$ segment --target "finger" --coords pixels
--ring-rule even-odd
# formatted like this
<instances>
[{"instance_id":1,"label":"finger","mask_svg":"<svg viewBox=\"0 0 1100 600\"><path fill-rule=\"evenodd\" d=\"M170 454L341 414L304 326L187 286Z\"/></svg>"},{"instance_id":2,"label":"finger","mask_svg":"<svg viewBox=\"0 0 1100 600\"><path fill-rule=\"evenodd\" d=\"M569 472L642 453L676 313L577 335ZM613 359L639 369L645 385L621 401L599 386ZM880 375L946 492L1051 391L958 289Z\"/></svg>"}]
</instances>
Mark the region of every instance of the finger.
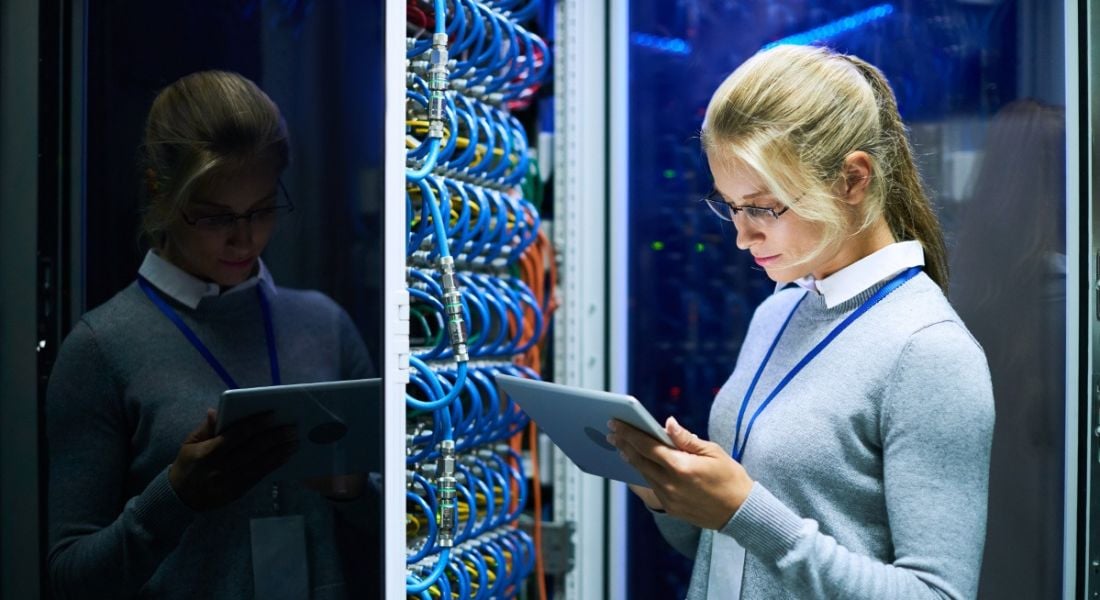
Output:
<instances>
[{"instance_id":1,"label":"finger","mask_svg":"<svg viewBox=\"0 0 1100 600\"><path fill-rule=\"evenodd\" d=\"M184 443L201 443L214 437L214 430L216 419L216 411L213 409L208 409L202 421L185 439Z\"/></svg>"},{"instance_id":2,"label":"finger","mask_svg":"<svg viewBox=\"0 0 1100 600\"><path fill-rule=\"evenodd\" d=\"M680 451L667 446L662 442L642 431L620 421L615 421L614 434L612 443L621 450L627 445L650 460L668 465L676 459L676 454Z\"/></svg>"},{"instance_id":3,"label":"finger","mask_svg":"<svg viewBox=\"0 0 1100 600\"><path fill-rule=\"evenodd\" d=\"M294 441L285 443L273 448L268 452L257 457L253 461L239 469L227 477L227 486L235 499L245 493L261 480L288 461L298 449L298 443Z\"/></svg>"},{"instance_id":4,"label":"finger","mask_svg":"<svg viewBox=\"0 0 1100 600\"><path fill-rule=\"evenodd\" d=\"M670 416L667 420L665 427L667 432L675 445L680 450L694 454L704 454L708 452L709 448L706 442L680 425L675 418Z\"/></svg>"},{"instance_id":5,"label":"finger","mask_svg":"<svg viewBox=\"0 0 1100 600\"><path fill-rule=\"evenodd\" d=\"M637 470L650 485L650 487L655 489L661 487L667 480L669 475L666 466L650 459L638 452L636 448L626 443L619 453L621 458Z\"/></svg>"},{"instance_id":6,"label":"finger","mask_svg":"<svg viewBox=\"0 0 1100 600\"><path fill-rule=\"evenodd\" d=\"M647 433L631 425L616 419L608 421L607 426L612 433L609 436L609 442L619 447L623 444L629 444L637 446L647 442L648 439L658 443L661 443Z\"/></svg>"},{"instance_id":7,"label":"finger","mask_svg":"<svg viewBox=\"0 0 1100 600\"><path fill-rule=\"evenodd\" d=\"M276 452L287 444L297 445L298 441L296 426L290 425L280 427L255 435L245 443L225 452L222 459L222 467L225 471L233 473L247 468L269 454Z\"/></svg>"},{"instance_id":8,"label":"finger","mask_svg":"<svg viewBox=\"0 0 1100 600\"><path fill-rule=\"evenodd\" d=\"M238 448L248 443L254 437L279 427L274 421L274 411L264 411L240 420L227 427L215 439L211 449L211 456L216 457L234 452Z\"/></svg>"}]
</instances>

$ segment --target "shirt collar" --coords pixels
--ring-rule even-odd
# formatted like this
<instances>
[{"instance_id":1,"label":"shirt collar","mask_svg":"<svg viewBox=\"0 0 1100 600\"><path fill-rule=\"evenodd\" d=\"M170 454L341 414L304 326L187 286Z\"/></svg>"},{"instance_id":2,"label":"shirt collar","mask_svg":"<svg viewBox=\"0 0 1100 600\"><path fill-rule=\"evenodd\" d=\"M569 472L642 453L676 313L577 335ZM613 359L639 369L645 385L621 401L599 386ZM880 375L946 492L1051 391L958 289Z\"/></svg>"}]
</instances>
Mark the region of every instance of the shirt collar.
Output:
<instances>
[{"instance_id":1,"label":"shirt collar","mask_svg":"<svg viewBox=\"0 0 1100 600\"><path fill-rule=\"evenodd\" d=\"M161 257L150 249L146 255L138 273L163 293L169 297L192 309L196 309L204 297L226 295L250 289L259 284L264 285L264 291L272 295L277 293L273 280L262 259L258 259L258 273L247 280L222 292L217 284L201 280Z\"/></svg>"},{"instance_id":2,"label":"shirt collar","mask_svg":"<svg viewBox=\"0 0 1100 600\"><path fill-rule=\"evenodd\" d=\"M819 280L810 275L794 281L796 285L823 296L827 308L832 308L854 297L876 284L914 266L925 266L923 247L919 241L905 241L891 244L859 260L829 276ZM776 291L782 288L785 284L778 284Z\"/></svg>"}]
</instances>

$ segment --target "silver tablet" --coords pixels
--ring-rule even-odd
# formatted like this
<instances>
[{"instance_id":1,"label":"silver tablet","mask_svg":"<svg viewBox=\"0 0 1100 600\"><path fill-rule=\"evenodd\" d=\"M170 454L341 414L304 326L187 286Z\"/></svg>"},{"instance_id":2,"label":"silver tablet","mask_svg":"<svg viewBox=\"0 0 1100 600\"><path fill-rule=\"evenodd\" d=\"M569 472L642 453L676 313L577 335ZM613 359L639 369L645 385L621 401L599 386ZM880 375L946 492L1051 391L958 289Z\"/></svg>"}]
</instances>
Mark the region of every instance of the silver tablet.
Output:
<instances>
[{"instance_id":1,"label":"silver tablet","mask_svg":"<svg viewBox=\"0 0 1100 600\"><path fill-rule=\"evenodd\" d=\"M649 485L635 469L619 457L616 448L606 441L607 430L606 423L612 419L618 419L647 433L670 447L675 446L664 430L637 399L631 396L497 374L496 380L500 386L538 425L551 439L582 471L602 477L645 486Z\"/></svg>"},{"instance_id":2,"label":"silver tablet","mask_svg":"<svg viewBox=\"0 0 1100 600\"><path fill-rule=\"evenodd\" d=\"M216 429L219 434L227 427L243 418L267 411L273 411L273 420L276 425L297 425L299 448L288 461L264 480L269 481L290 480L381 471L381 452L382 394L381 379L355 380L298 384L228 390L222 393L219 404Z\"/></svg>"}]
</instances>

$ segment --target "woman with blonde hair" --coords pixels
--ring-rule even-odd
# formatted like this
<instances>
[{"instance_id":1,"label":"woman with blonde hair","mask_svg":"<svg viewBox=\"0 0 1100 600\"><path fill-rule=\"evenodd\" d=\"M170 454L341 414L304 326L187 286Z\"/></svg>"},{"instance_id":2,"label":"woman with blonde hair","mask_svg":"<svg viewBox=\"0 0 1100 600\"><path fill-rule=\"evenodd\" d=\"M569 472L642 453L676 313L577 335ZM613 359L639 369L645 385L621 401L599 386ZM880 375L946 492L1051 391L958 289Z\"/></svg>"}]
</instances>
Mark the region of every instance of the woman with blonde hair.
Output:
<instances>
[{"instance_id":1,"label":"woman with blonde hair","mask_svg":"<svg viewBox=\"0 0 1100 600\"><path fill-rule=\"evenodd\" d=\"M370 377L374 370L365 346L347 313L323 293L277 287L261 256L279 222L293 207L279 178L289 162L289 135L277 105L251 81L236 73L206 71L184 76L161 91L150 109L141 150L146 199L143 228L150 247L133 283L81 318L63 344L49 382L46 405L49 454L49 577L54 598L343 598L354 594L348 583L378 559L361 556L376 542L364 529L352 527L355 511L376 500L362 490L319 481L314 490L294 481L258 485L297 450L295 427L274 425L270 414L248 417L216 433L214 408L225 389Z\"/></svg>"},{"instance_id":2,"label":"woman with blonde hair","mask_svg":"<svg viewBox=\"0 0 1100 600\"><path fill-rule=\"evenodd\" d=\"M942 233L922 187L892 91L881 72L863 60L821 48L780 46L752 56L720 85L708 106L701 136L716 188L705 203L736 228L738 245L782 288L757 308L733 372L712 403L707 442L669 420L665 426L677 447L670 448L619 421L611 422L609 439L651 485L631 487L653 512L662 534L675 548L695 560L688 598L828 598L863 599L973 598L976 594L985 532L993 401L986 357L946 299L947 264Z\"/></svg>"}]
</instances>

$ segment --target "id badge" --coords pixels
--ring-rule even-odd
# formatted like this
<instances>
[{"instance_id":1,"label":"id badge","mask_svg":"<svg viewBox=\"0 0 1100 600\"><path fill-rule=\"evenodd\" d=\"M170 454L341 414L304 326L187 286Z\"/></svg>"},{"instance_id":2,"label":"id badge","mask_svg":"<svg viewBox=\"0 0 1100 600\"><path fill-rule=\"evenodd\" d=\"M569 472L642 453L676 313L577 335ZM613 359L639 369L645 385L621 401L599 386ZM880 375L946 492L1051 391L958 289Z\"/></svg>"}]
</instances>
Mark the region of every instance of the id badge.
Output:
<instances>
[{"instance_id":1,"label":"id badge","mask_svg":"<svg viewBox=\"0 0 1100 600\"><path fill-rule=\"evenodd\" d=\"M254 588L254 599L259 600L299 600L309 597L308 572L304 519L301 515L253 518L250 523Z\"/></svg>"},{"instance_id":2,"label":"id badge","mask_svg":"<svg viewBox=\"0 0 1100 600\"><path fill-rule=\"evenodd\" d=\"M714 531L712 537L711 559L708 577L708 598L727 600L736 600L741 598L741 594L746 550L733 538Z\"/></svg>"}]
</instances>

